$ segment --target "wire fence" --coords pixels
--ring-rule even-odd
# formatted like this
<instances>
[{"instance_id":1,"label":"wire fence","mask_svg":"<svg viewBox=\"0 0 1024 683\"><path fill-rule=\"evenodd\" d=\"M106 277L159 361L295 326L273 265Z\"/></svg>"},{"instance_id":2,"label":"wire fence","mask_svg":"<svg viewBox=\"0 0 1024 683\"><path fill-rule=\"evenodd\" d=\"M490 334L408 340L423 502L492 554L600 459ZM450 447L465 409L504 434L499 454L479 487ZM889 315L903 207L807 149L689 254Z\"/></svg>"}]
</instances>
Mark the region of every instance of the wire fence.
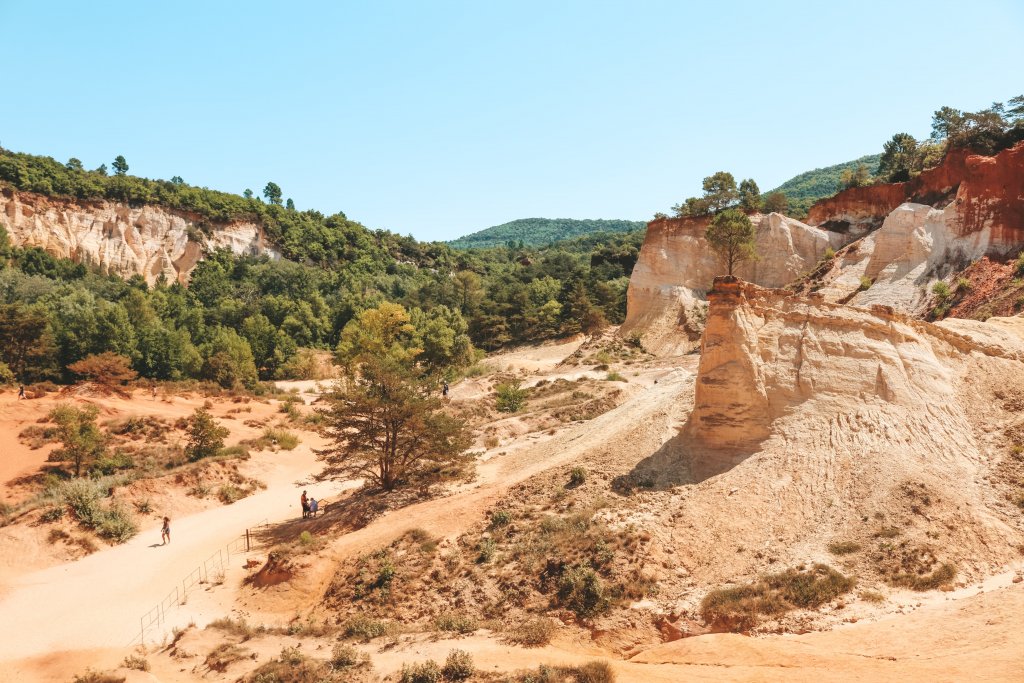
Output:
<instances>
[{"instance_id":1,"label":"wire fence","mask_svg":"<svg viewBox=\"0 0 1024 683\"><path fill-rule=\"evenodd\" d=\"M138 634L128 646L145 645L147 637L155 631L161 635L166 630L169 614L186 603L189 594L210 583L221 583L224 579L232 555L244 554L261 546L256 532L269 526L268 520L264 519L260 523L245 529L244 533L216 551L183 578L162 600L140 617Z\"/></svg>"}]
</instances>

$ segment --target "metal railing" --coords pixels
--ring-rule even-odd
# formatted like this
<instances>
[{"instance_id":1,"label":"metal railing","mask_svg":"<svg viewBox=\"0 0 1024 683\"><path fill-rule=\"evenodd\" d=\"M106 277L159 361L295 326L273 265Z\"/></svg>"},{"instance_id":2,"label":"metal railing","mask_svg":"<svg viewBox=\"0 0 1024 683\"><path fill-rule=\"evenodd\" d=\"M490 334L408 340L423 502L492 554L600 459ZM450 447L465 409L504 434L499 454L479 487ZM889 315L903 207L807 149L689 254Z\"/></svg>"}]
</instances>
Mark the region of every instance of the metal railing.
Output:
<instances>
[{"instance_id":1,"label":"metal railing","mask_svg":"<svg viewBox=\"0 0 1024 683\"><path fill-rule=\"evenodd\" d=\"M157 604L139 618L139 633L127 646L145 645L147 634L155 630L161 632L167 627L168 612L186 604L189 593L193 592L205 584L211 583L211 575L214 583L222 582L232 555L245 554L260 547L255 531L269 526L268 520L264 519L260 523L245 529L244 533L216 551L189 573Z\"/></svg>"}]
</instances>

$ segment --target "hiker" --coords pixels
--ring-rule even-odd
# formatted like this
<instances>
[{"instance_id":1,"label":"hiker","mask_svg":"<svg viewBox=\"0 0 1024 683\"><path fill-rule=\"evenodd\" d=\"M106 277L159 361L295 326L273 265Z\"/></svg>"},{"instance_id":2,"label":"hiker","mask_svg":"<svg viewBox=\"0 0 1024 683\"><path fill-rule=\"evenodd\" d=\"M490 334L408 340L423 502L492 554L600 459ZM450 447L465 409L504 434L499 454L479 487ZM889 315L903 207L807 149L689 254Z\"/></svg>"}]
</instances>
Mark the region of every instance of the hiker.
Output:
<instances>
[{"instance_id":1,"label":"hiker","mask_svg":"<svg viewBox=\"0 0 1024 683\"><path fill-rule=\"evenodd\" d=\"M20 384L19 385L17 400L21 400L26 399L25 389L24 385Z\"/></svg>"},{"instance_id":2,"label":"hiker","mask_svg":"<svg viewBox=\"0 0 1024 683\"><path fill-rule=\"evenodd\" d=\"M300 500L302 508L302 514L303 518L307 518L309 516L310 508L309 502L307 496L307 492L304 490L301 495Z\"/></svg>"},{"instance_id":3,"label":"hiker","mask_svg":"<svg viewBox=\"0 0 1024 683\"><path fill-rule=\"evenodd\" d=\"M309 500L309 506L310 516L315 517L317 513L318 509L318 501L314 498L311 497Z\"/></svg>"},{"instance_id":4,"label":"hiker","mask_svg":"<svg viewBox=\"0 0 1024 683\"><path fill-rule=\"evenodd\" d=\"M152 400L155 401L157 400L158 393L156 384L154 383L151 388Z\"/></svg>"},{"instance_id":5,"label":"hiker","mask_svg":"<svg viewBox=\"0 0 1024 683\"><path fill-rule=\"evenodd\" d=\"M161 534L162 540L162 545L170 544L170 521L168 516L164 516Z\"/></svg>"},{"instance_id":6,"label":"hiker","mask_svg":"<svg viewBox=\"0 0 1024 683\"><path fill-rule=\"evenodd\" d=\"M442 392L443 398L447 398L449 394L449 386L447 382L444 382L443 385Z\"/></svg>"}]
</instances>

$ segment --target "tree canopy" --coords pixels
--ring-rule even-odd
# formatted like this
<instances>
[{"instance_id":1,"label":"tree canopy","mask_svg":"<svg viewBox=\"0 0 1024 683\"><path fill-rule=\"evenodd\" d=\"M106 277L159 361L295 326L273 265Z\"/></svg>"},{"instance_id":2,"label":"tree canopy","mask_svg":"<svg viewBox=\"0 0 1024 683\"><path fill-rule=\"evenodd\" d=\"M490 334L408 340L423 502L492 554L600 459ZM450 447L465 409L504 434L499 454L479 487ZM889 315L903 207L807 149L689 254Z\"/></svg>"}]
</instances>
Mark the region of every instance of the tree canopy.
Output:
<instances>
[{"instance_id":1,"label":"tree canopy","mask_svg":"<svg viewBox=\"0 0 1024 683\"><path fill-rule=\"evenodd\" d=\"M732 276L735 267L738 263L755 258L755 232L753 224L743 212L737 209L731 208L723 211L715 216L706 230L705 236L711 247L726 266L728 275Z\"/></svg>"}]
</instances>

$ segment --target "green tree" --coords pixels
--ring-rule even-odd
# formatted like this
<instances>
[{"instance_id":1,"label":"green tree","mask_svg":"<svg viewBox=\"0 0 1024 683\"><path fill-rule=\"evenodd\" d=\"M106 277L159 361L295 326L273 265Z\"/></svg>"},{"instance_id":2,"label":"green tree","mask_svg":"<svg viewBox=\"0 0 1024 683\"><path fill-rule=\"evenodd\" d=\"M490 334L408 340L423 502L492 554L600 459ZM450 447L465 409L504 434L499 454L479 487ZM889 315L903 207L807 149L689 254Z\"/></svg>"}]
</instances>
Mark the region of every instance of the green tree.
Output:
<instances>
[{"instance_id":1,"label":"green tree","mask_svg":"<svg viewBox=\"0 0 1024 683\"><path fill-rule=\"evenodd\" d=\"M291 211L295 211L296 209L294 202L292 198L288 198L285 205L287 210Z\"/></svg>"},{"instance_id":2,"label":"green tree","mask_svg":"<svg viewBox=\"0 0 1024 683\"><path fill-rule=\"evenodd\" d=\"M871 185L873 180L867 166L863 164L858 164L855 169L847 169L842 171L840 181L842 188L846 189L857 187L863 187Z\"/></svg>"},{"instance_id":3,"label":"green tree","mask_svg":"<svg viewBox=\"0 0 1024 683\"><path fill-rule=\"evenodd\" d=\"M248 200L253 198L254 194L252 190L248 188L246 188L243 193L243 197Z\"/></svg>"},{"instance_id":4,"label":"green tree","mask_svg":"<svg viewBox=\"0 0 1024 683\"><path fill-rule=\"evenodd\" d=\"M73 462L75 477L81 476L82 469L102 457L106 451L107 438L101 431L95 421L100 411L96 406L88 405L81 408L65 404L61 404L54 408L49 415L49 419L57 425L57 433L62 446L49 457L53 460Z\"/></svg>"},{"instance_id":5,"label":"green tree","mask_svg":"<svg viewBox=\"0 0 1024 683\"><path fill-rule=\"evenodd\" d=\"M116 176L125 176L130 168L124 156L118 155L114 160L112 166Z\"/></svg>"},{"instance_id":6,"label":"green tree","mask_svg":"<svg viewBox=\"0 0 1024 683\"><path fill-rule=\"evenodd\" d=\"M22 304L0 305L0 361L4 362L21 382L46 376L52 367L55 351L47 318L42 308L26 306Z\"/></svg>"},{"instance_id":7,"label":"green tree","mask_svg":"<svg viewBox=\"0 0 1024 683\"><path fill-rule=\"evenodd\" d=\"M757 184L753 179L743 179L739 186L739 204L741 209L748 213L755 213L760 211L762 207L761 193Z\"/></svg>"},{"instance_id":8,"label":"green tree","mask_svg":"<svg viewBox=\"0 0 1024 683\"><path fill-rule=\"evenodd\" d=\"M726 209L715 216L705 232L705 236L711 247L727 267L727 274L732 276L734 268L738 263L755 258L755 230L753 224L747 216L737 209Z\"/></svg>"},{"instance_id":9,"label":"green tree","mask_svg":"<svg viewBox=\"0 0 1024 683\"><path fill-rule=\"evenodd\" d=\"M263 196L271 203L269 204L280 206L282 202L282 190L279 185L271 181L266 184L266 185L263 191Z\"/></svg>"},{"instance_id":10,"label":"green tree","mask_svg":"<svg viewBox=\"0 0 1024 683\"><path fill-rule=\"evenodd\" d=\"M73 171L84 171L84 167L81 161L75 157L71 157L66 164L66 169Z\"/></svg>"},{"instance_id":11,"label":"green tree","mask_svg":"<svg viewBox=\"0 0 1024 683\"><path fill-rule=\"evenodd\" d=\"M401 304L386 302L374 308L366 310L361 313L344 327L336 352L336 360L344 367L353 367L371 358L391 358L402 365L411 365L423 351L417 340L416 329L407 310Z\"/></svg>"},{"instance_id":12,"label":"green tree","mask_svg":"<svg viewBox=\"0 0 1024 683\"><path fill-rule=\"evenodd\" d=\"M195 461L215 455L224 447L225 439L229 434L229 430L219 425L213 416L204 407L198 407L189 419L187 432L188 438L185 452L190 461Z\"/></svg>"},{"instance_id":13,"label":"green tree","mask_svg":"<svg viewBox=\"0 0 1024 683\"><path fill-rule=\"evenodd\" d=\"M704 198L708 203L711 213L717 213L735 204L739 198L739 194L734 176L730 172L720 171L703 179Z\"/></svg>"},{"instance_id":14,"label":"green tree","mask_svg":"<svg viewBox=\"0 0 1024 683\"><path fill-rule=\"evenodd\" d=\"M462 421L445 413L432 384L419 370L391 357L369 356L360 365L358 371L349 370L344 378L326 398L327 407L316 410L322 415L330 445L317 453L326 463L325 474L345 478L364 478L370 485L389 491L403 485L418 485L425 488L433 483L462 475L468 462L465 453L471 441Z\"/></svg>"},{"instance_id":15,"label":"green tree","mask_svg":"<svg viewBox=\"0 0 1024 683\"><path fill-rule=\"evenodd\" d=\"M204 358L201 375L225 388L234 388L241 386L252 389L259 379L252 351L248 342L231 328L219 327L214 333L210 341L201 346L200 351Z\"/></svg>"},{"instance_id":16,"label":"green tree","mask_svg":"<svg viewBox=\"0 0 1024 683\"><path fill-rule=\"evenodd\" d=\"M909 180L913 169L918 146L915 138L907 133L897 133L883 145L883 153L879 163L878 174L889 182L903 182Z\"/></svg>"},{"instance_id":17,"label":"green tree","mask_svg":"<svg viewBox=\"0 0 1024 683\"><path fill-rule=\"evenodd\" d=\"M763 211L766 213L776 212L785 214L789 208L788 197L782 192L777 191L766 194L763 199Z\"/></svg>"}]
</instances>

